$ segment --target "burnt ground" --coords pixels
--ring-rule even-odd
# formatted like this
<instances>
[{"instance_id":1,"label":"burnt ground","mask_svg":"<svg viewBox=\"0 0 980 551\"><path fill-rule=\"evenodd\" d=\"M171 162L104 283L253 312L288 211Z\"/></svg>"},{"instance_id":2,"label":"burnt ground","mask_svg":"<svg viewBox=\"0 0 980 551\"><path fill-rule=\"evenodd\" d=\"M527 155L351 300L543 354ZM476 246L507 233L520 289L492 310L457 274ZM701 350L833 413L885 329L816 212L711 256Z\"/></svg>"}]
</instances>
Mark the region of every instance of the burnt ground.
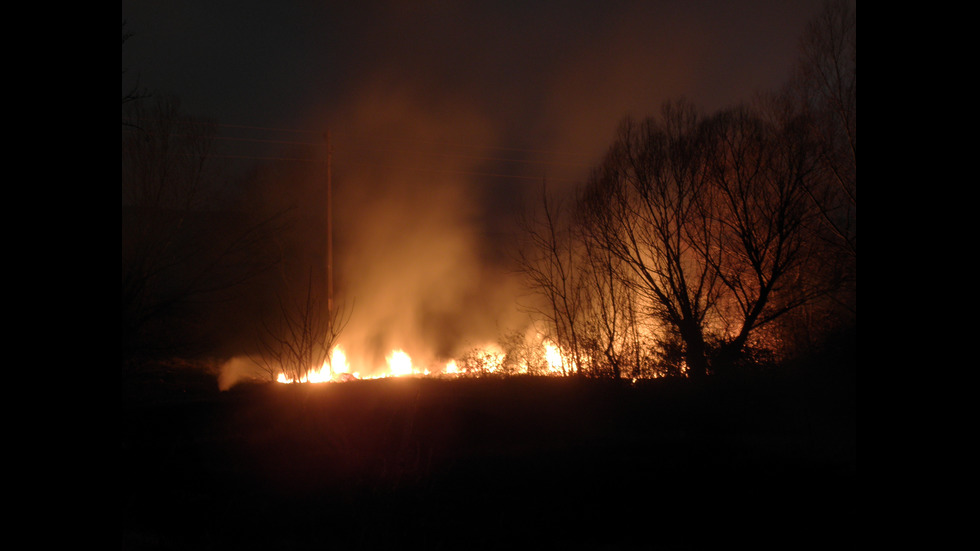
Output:
<instances>
[{"instance_id":1,"label":"burnt ground","mask_svg":"<svg viewBox=\"0 0 980 551\"><path fill-rule=\"evenodd\" d=\"M710 544L796 549L827 544L847 546L857 523L856 447L856 392L853 377L771 374L696 383L665 379L634 385L592 381L528 378L455 380L395 379L320 385L246 384L221 393L210 388L145 396L122 404L121 504L123 549L656 549L700 548Z\"/></svg>"}]
</instances>

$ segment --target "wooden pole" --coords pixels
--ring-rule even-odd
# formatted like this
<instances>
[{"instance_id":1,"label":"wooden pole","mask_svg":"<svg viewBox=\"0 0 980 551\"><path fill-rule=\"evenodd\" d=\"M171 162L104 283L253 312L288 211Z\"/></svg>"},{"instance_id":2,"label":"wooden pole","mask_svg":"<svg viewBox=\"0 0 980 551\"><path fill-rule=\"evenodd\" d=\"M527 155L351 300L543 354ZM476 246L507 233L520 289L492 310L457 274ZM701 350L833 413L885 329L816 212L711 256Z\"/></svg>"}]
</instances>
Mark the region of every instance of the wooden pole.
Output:
<instances>
[{"instance_id":1,"label":"wooden pole","mask_svg":"<svg viewBox=\"0 0 980 551\"><path fill-rule=\"evenodd\" d=\"M333 267L333 245L332 228L333 224L332 213L332 149L329 129L325 134L326 144L326 165L327 172L326 176L327 192L327 277L328 311L329 319L332 320L334 308Z\"/></svg>"}]
</instances>

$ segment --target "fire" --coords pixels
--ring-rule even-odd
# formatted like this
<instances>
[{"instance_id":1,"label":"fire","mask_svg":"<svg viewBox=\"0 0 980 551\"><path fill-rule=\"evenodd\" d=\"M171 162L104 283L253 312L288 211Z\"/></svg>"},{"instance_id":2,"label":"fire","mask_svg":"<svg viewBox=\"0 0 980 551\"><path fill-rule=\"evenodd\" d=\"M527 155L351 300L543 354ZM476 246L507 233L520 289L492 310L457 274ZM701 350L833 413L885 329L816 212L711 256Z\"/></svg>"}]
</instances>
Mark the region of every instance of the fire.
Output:
<instances>
[{"instance_id":1,"label":"fire","mask_svg":"<svg viewBox=\"0 0 980 551\"><path fill-rule=\"evenodd\" d=\"M544 344L545 350L545 357L549 374L561 375L566 372L563 364L565 363L564 356L558 346L545 339Z\"/></svg>"},{"instance_id":2,"label":"fire","mask_svg":"<svg viewBox=\"0 0 980 551\"><path fill-rule=\"evenodd\" d=\"M348 373L350 368L346 358L346 355L340 346L335 346L331 354L330 367L332 373L337 374Z\"/></svg>"},{"instance_id":3,"label":"fire","mask_svg":"<svg viewBox=\"0 0 980 551\"><path fill-rule=\"evenodd\" d=\"M329 365L325 363L324 365L318 368L311 369L307 374L297 380L288 377L281 372L276 380L281 383L291 383L295 382L306 383L323 383L331 380L329 369Z\"/></svg>"},{"instance_id":4,"label":"fire","mask_svg":"<svg viewBox=\"0 0 980 551\"><path fill-rule=\"evenodd\" d=\"M410 356L405 352L401 350L395 350L391 355L387 357L387 360L391 376L405 376L413 374L412 361Z\"/></svg>"},{"instance_id":5,"label":"fire","mask_svg":"<svg viewBox=\"0 0 980 551\"><path fill-rule=\"evenodd\" d=\"M337 375L341 375L349 372L350 367L346 359L346 355L340 346L335 346L331 352L330 358L321 365L312 369L305 375L297 380L286 376L284 373L280 373L277 378L277 382L282 383L291 383L295 382L306 383L323 383L335 380Z\"/></svg>"},{"instance_id":6,"label":"fire","mask_svg":"<svg viewBox=\"0 0 980 551\"><path fill-rule=\"evenodd\" d=\"M450 359L447 363L443 372L444 374L449 375L458 375L460 372L457 363L455 359Z\"/></svg>"},{"instance_id":7,"label":"fire","mask_svg":"<svg viewBox=\"0 0 980 551\"><path fill-rule=\"evenodd\" d=\"M494 373L501 369L506 359L506 353L497 345L493 343L488 343L474 350L472 354L471 362L476 365L470 365L471 368L475 367L478 371L482 371L488 373Z\"/></svg>"},{"instance_id":8,"label":"fire","mask_svg":"<svg viewBox=\"0 0 980 551\"><path fill-rule=\"evenodd\" d=\"M350 362L344 349L338 345L332 349L329 359L320 366L314 368L301 378L295 380L281 373L277 377L278 383L313 383L340 382L355 379L371 379L391 377L428 376L432 374L428 367L416 365L410 355L402 349L394 349L386 357L386 367L372 371L367 365L368 373L364 375L359 371L352 371ZM469 373L493 374L502 369L508 355L497 345L489 344L470 350L461 360L465 367L461 367L454 358L447 361L441 370L436 369L435 374L442 376L454 377ZM543 348L545 362L547 366L546 375L561 376L569 373L570 364L574 364L558 346L546 339L541 339L540 344ZM531 371L525 366L516 373L527 373Z\"/></svg>"}]
</instances>

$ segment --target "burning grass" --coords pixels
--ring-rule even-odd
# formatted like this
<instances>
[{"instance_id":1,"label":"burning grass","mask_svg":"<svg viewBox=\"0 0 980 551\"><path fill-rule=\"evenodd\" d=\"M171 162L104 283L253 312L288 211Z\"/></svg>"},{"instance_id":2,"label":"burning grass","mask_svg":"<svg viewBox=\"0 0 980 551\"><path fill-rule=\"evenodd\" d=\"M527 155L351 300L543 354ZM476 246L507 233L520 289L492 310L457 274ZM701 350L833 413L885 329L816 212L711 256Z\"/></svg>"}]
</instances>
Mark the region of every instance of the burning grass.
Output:
<instances>
[{"instance_id":1,"label":"burning grass","mask_svg":"<svg viewBox=\"0 0 980 551\"><path fill-rule=\"evenodd\" d=\"M261 380L271 374L276 382L285 384L300 383L333 383L396 377L426 377L443 378L476 377L491 375L531 375L562 376L572 373L574 365L560 349L548 340L538 337L536 354L510 354L494 342L469 348L457 357L423 364L415 361L409 353L402 349L394 349L386 355L384 366L372 366L362 358L357 363L357 367L353 368L345 348L339 344L333 347L327 359L320 365L310 366L303 375L296 377L290 376L287 369L276 370L274 363L266 359L255 361L248 358L234 358L224 363L219 381L220 389L226 390L243 380ZM529 356L538 360L528 360Z\"/></svg>"}]
</instances>

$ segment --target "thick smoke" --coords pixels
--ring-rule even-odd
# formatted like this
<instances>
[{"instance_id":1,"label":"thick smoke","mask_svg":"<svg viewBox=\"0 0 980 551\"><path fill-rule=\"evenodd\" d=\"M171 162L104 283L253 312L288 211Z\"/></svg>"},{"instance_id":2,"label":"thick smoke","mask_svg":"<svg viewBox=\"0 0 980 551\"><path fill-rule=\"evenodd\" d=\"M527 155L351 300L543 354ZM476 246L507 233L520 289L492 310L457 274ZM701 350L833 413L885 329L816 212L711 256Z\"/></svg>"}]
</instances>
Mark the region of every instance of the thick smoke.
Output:
<instances>
[{"instance_id":1,"label":"thick smoke","mask_svg":"<svg viewBox=\"0 0 980 551\"><path fill-rule=\"evenodd\" d=\"M494 252L493 216L507 216L487 210L481 177L494 154L495 128L489 119L464 104L431 101L414 88L392 89L369 88L358 93L337 126L357 131L337 134L335 153L335 267L338 305L351 309L351 319L340 339L353 368L366 374L385 365L385 356L395 349L404 349L418 365L439 367L465 347L496 339L500 332L523 323L515 301L520 282Z\"/></svg>"},{"instance_id":2,"label":"thick smoke","mask_svg":"<svg viewBox=\"0 0 980 551\"><path fill-rule=\"evenodd\" d=\"M384 367L384 355L401 347L420 364L431 364L525 326L529 320L518 305L529 300L506 259L517 239L516 214L538 198L543 181L554 191L572 191L601 159L623 117L655 114L664 101L685 98L708 112L749 98L755 92L773 89L788 78L798 37L821 0L802 2L701 0L694 2L450 2L424 3L381 0L346 4L327 3L285 7L245 3L233 13L196 2L168 4L168 9L124 3L124 17L135 36L125 50L146 87L176 91L191 110L230 123L332 131L334 198L335 285L338 305L352 309L350 322L340 339L355 371ZM322 257L324 228L310 230L309 240Z\"/></svg>"}]
</instances>

